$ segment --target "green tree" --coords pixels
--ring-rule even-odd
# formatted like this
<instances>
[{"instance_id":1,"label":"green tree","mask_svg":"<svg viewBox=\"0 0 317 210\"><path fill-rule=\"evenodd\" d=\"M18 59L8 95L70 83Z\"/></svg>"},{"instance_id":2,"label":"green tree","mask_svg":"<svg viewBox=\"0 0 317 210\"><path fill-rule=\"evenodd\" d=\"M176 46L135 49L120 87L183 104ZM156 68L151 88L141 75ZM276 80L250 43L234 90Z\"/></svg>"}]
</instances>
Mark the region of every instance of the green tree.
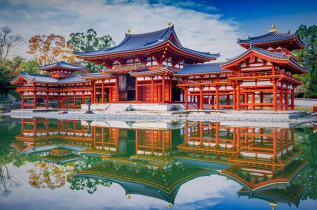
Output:
<instances>
[{"instance_id":1,"label":"green tree","mask_svg":"<svg viewBox=\"0 0 317 210\"><path fill-rule=\"evenodd\" d=\"M300 63L305 66L309 68L310 70L308 75L303 75L302 74L301 79L304 84L304 86L309 90L305 93L304 97L317 97L317 25L313 25L308 27L305 25L301 25L298 30L298 34L299 34L301 40L307 44L307 46L305 49L293 51L296 53Z\"/></svg>"},{"instance_id":2,"label":"green tree","mask_svg":"<svg viewBox=\"0 0 317 210\"><path fill-rule=\"evenodd\" d=\"M82 52L88 50L98 50L108 48L115 45L115 44L110 35L106 35L99 37L98 38L97 33L94 29L90 29L85 33L80 32L76 33L71 33L70 36L70 40L66 43L72 47L74 51ZM91 62L85 61L81 61L81 64L85 66L87 68L91 69L92 72L98 72L104 67L101 65L97 65Z\"/></svg>"},{"instance_id":3,"label":"green tree","mask_svg":"<svg viewBox=\"0 0 317 210\"><path fill-rule=\"evenodd\" d=\"M31 60L27 61L23 60L20 65L18 69L23 72L35 74L39 74L43 73L39 71L37 67L38 65L38 64L35 60Z\"/></svg>"}]
</instances>

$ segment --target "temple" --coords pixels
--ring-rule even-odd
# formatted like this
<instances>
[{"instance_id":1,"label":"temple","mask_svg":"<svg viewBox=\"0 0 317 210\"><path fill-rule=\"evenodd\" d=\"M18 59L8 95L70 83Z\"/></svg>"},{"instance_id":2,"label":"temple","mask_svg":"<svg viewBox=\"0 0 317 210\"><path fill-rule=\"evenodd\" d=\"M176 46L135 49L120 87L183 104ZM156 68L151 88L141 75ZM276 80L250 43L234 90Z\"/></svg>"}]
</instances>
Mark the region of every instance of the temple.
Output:
<instances>
[{"instance_id":1,"label":"temple","mask_svg":"<svg viewBox=\"0 0 317 210\"><path fill-rule=\"evenodd\" d=\"M304 74L309 71L299 64L296 57L291 51L305 48L305 44L300 39L297 33L278 33L273 24L268 34L246 39L238 39L238 44L247 50L241 54L222 63L206 63L217 59L220 55L188 49L181 44L174 30L174 25L169 24L168 28L162 30L141 34L134 34L126 33L125 37L119 45L105 49L94 51L74 52L78 59L92 62L106 67L98 73L79 74L71 75L75 72L83 70L83 67L61 62L38 67L41 71L45 71L50 75L35 75L22 72L12 83L21 86L16 89L22 96L22 109L27 108L35 109L41 106L48 109L50 104L57 103L57 108L83 108L81 105L86 103L87 98L92 100L92 108L104 110L111 104L125 103L132 104L180 104L184 109L217 110L261 110L266 109L275 111L294 110L294 89L302 84L296 75Z\"/></svg>"}]
</instances>

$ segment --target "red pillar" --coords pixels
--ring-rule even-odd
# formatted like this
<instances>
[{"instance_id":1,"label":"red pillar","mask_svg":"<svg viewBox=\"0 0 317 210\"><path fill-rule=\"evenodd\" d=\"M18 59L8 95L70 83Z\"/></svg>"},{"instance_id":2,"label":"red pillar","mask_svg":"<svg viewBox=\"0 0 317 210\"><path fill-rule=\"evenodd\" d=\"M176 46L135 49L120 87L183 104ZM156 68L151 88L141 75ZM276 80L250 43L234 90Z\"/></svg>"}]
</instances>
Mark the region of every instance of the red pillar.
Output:
<instances>
[{"instance_id":1,"label":"red pillar","mask_svg":"<svg viewBox=\"0 0 317 210\"><path fill-rule=\"evenodd\" d=\"M104 103L104 81L102 81L102 103Z\"/></svg>"},{"instance_id":2,"label":"red pillar","mask_svg":"<svg viewBox=\"0 0 317 210\"><path fill-rule=\"evenodd\" d=\"M170 82L169 95L169 100L171 103L172 99L172 79L170 76Z\"/></svg>"},{"instance_id":3,"label":"red pillar","mask_svg":"<svg viewBox=\"0 0 317 210\"><path fill-rule=\"evenodd\" d=\"M288 91L289 91L288 87L288 83L286 83L285 99L285 103L284 101L285 105L285 106L284 110L287 111L288 109Z\"/></svg>"},{"instance_id":4,"label":"red pillar","mask_svg":"<svg viewBox=\"0 0 317 210\"><path fill-rule=\"evenodd\" d=\"M188 110L188 92L187 88L184 89L185 93L184 95L185 105L185 110Z\"/></svg>"},{"instance_id":5,"label":"red pillar","mask_svg":"<svg viewBox=\"0 0 317 210\"><path fill-rule=\"evenodd\" d=\"M200 102L199 109L202 110L203 110L203 87L200 87Z\"/></svg>"},{"instance_id":6,"label":"red pillar","mask_svg":"<svg viewBox=\"0 0 317 210\"><path fill-rule=\"evenodd\" d=\"M151 102L154 102L154 84L153 77L151 77Z\"/></svg>"},{"instance_id":7,"label":"red pillar","mask_svg":"<svg viewBox=\"0 0 317 210\"><path fill-rule=\"evenodd\" d=\"M216 90L216 110L219 110L219 87L217 86L215 86Z\"/></svg>"},{"instance_id":8,"label":"red pillar","mask_svg":"<svg viewBox=\"0 0 317 210\"><path fill-rule=\"evenodd\" d=\"M76 109L76 92L73 92L74 96L73 94L73 109Z\"/></svg>"},{"instance_id":9,"label":"red pillar","mask_svg":"<svg viewBox=\"0 0 317 210\"><path fill-rule=\"evenodd\" d=\"M229 106L230 104L230 95L228 93L227 98L227 110L231 109L230 108Z\"/></svg>"},{"instance_id":10,"label":"red pillar","mask_svg":"<svg viewBox=\"0 0 317 210\"><path fill-rule=\"evenodd\" d=\"M237 107L236 107L239 112L241 110L240 101L240 85L238 85L237 88Z\"/></svg>"},{"instance_id":11,"label":"red pillar","mask_svg":"<svg viewBox=\"0 0 317 210\"><path fill-rule=\"evenodd\" d=\"M24 109L24 92L21 92L21 109Z\"/></svg>"},{"instance_id":12,"label":"red pillar","mask_svg":"<svg viewBox=\"0 0 317 210\"><path fill-rule=\"evenodd\" d=\"M135 84L136 82L135 87L135 98L137 102L139 100L138 95L138 77L135 77Z\"/></svg>"},{"instance_id":13,"label":"red pillar","mask_svg":"<svg viewBox=\"0 0 317 210\"><path fill-rule=\"evenodd\" d=\"M50 108L49 107L49 92L46 92L46 109Z\"/></svg>"},{"instance_id":14,"label":"red pillar","mask_svg":"<svg viewBox=\"0 0 317 210\"><path fill-rule=\"evenodd\" d=\"M33 109L36 109L37 107L37 103L36 105L37 102L36 91L34 91L34 97L33 95L34 100Z\"/></svg>"},{"instance_id":15,"label":"red pillar","mask_svg":"<svg viewBox=\"0 0 317 210\"><path fill-rule=\"evenodd\" d=\"M295 87L293 85L291 96L291 110L294 110L295 106L294 108L294 91Z\"/></svg>"},{"instance_id":16,"label":"red pillar","mask_svg":"<svg viewBox=\"0 0 317 210\"><path fill-rule=\"evenodd\" d=\"M162 77L162 102L166 101L165 100L165 79L166 78Z\"/></svg>"},{"instance_id":17,"label":"red pillar","mask_svg":"<svg viewBox=\"0 0 317 210\"><path fill-rule=\"evenodd\" d=\"M237 98L236 93L236 86L233 86L233 110L236 110L236 96Z\"/></svg>"},{"instance_id":18,"label":"red pillar","mask_svg":"<svg viewBox=\"0 0 317 210\"><path fill-rule=\"evenodd\" d=\"M283 109L283 84L281 81L280 92L280 96L279 101L280 111L284 110Z\"/></svg>"},{"instance_id":19,"label":"red pillar","mask_svg":"<svg viewBox=\"0 0 317 210\"><path fill-rule=\"evenodd\" d=\"M248 93L245 93L244 96L244 101L245 107L244 105L244 110L247 111L249 107L248 100Z\"/></svg>"},{"instance_id":20,"label":"red pillar","mask_svg":"<svg viewBox=\"0 0 317 210\"><path fill-rule=\"evenodd\" d=\"M277 111L277 87L276 80L274 80L273 83L273 111Z\"/></svg>"},{"instance_id":21,"label":"red pillar","mask_svg":"<svg viewBox=\"0 0 317 210\"><path fill-rule=\"evenodd\" d=\"M252 110L255 110L255 104L254 106L255 102L255 94L254 91L251 95L252 99Z\"/></svg>"}]
</instances>

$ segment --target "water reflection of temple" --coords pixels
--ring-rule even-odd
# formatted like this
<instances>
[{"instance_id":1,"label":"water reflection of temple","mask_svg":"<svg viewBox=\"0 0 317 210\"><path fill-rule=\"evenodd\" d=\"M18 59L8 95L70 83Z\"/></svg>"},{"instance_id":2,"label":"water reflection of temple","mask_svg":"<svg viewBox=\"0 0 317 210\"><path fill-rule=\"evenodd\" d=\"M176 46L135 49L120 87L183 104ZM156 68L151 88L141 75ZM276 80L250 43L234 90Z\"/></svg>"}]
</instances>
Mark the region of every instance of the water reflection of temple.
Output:
<instances>
[{"instance_id":1,"label":"water reflection of temple","mask_svg":"<svg viewBox=\"0 0 317 210\"><path fill-rule=\"evenodd\" d=\"M28 155L34 153L41 153L39 160L56 163L62 165L69 162L76 161L81 157L94 155L102 158L102 163L80 170L74 177L95 178L113 182L119 184L130 198L131 194L138 194L158 198L173 204L179 189L183 184L198 177L214 174L227 177L243 186L237 195L268 201L273 207L278 203L293 204L297 206L302 195L306 191L304 186L292 184L292 180L307 164L297 158L301 154L301 150L294 146L294 128L257 128L230 126L217 123L191 123L147 122L95 121L89 122L85 121L61 120L56 121L32 119L33 120L22 120L21 134L15 137L17 141L12 145L22 155Z\"/></svg>"}]
</instances>

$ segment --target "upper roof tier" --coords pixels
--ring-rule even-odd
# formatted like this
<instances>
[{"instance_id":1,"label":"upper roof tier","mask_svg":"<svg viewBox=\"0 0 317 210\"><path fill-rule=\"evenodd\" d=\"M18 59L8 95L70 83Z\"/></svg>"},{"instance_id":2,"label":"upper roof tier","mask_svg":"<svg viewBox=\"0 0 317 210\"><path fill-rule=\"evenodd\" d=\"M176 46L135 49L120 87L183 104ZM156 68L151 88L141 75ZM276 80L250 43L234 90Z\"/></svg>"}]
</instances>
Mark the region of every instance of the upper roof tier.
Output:
<instances>
[{"instance_id":1,"label":"upper roof tier","mask_svg":"<svg viewBox=\"0 0 317 210\"><path fill-rule=\"evenodd\" d=\"M60 62L53 63L46 65L38 66L39 71L40 70L47 71L52 70L56 70L60 69L65 70L76 71L83 70L84 68L83 66L71 64L63 61L58 61Z\"/></svg>"},{"instance_id":2,"label":"upper roof tier","mask_svg":"<svg viewBox=\"0 0 317 210\"><path fill-rule=\"evenodd\" d=\"M297 32L293 33L278 33L273 24L272 28L269 33L260 36L252 37L248 37L248 39L242 40L243 39L238 39L237 43L243 47L247 49L250 45L251 43L256 46L259 47L277 47L281 45L285 45L287 49L291 51L295 49L301 49L305 48L306 44L301 41Z\"/></svg>"},{"instance_id":3,"label":"upper roof tier","mask_svg":"<svg viewBox=\"0 0 317 210\"><path fill-rule=\"evenodd\" d=\"M71 74L76 71L79 71L84 69L84 67L79 65L76 65L64 62L65 61L60 61L58 62L46 65L40 66L38 66L38 69L43 71L47 71L53 78L60 79L68 77Z\"/></svg>"},{"instance_id":4,"label":"upper roof tier","mask_svg":"<svg viewBox=\"0 0 317 210\"><path fill-rule=\"evenodd\" d=\"M139 34L125 34L125 38L119 45L101 50L80 52L73 52L78 57L84 59L94 59L98 58L123 57L129 53L130 57L133 53L144 54L150 54L150 49L153 53L153 49L161 46L160 50L166 50L164 46L168 43L170 44L169 47L181 54L191 58L195 58L200 61L203 60L209 61L210 60L214 60L219 57L219 54L212 54L208 52L201 52L189 49L182 46L175 33L174 26L171 26L162 30L147 33Z\"/></svg>"}]
</instances>

